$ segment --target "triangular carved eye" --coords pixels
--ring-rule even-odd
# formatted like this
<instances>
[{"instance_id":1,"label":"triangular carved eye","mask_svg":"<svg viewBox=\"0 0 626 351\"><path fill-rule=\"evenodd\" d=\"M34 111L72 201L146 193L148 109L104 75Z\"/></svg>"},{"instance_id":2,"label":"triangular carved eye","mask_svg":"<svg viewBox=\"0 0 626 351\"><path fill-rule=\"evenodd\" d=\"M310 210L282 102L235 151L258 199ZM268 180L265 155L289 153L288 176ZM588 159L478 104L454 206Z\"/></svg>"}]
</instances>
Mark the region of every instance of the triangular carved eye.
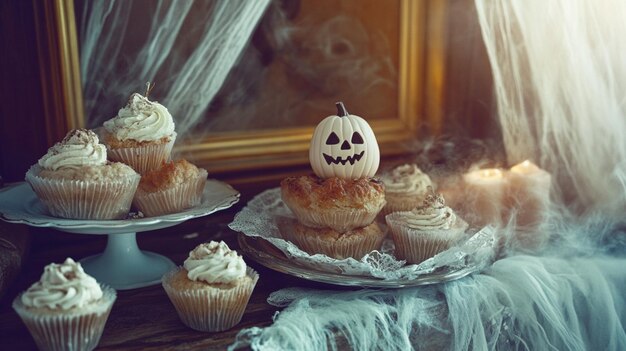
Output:
<instances>
[{"instance_id":1,"label":"triangular carved eye","mask_svg":"<svg viewBox=\"0 0 626 351\"><path fill-rule=\"evenodd\" d=\"M352 144L363 144L364 142L363 138L362 137L358 132L354 132L351 139Z\"/></svg>"},{"instance_id":2,"label":"triangular carved eye","mask_svg":"<svg viewBox=\"0 0 626 351\"><path fill-rule=\"evenodd\" d=\"M326 141L326 144L329 145L335 145L339 143L340 141L337 135L333 132L331 132L331 133L328 137Z\"/></svg>"}]
</instances>

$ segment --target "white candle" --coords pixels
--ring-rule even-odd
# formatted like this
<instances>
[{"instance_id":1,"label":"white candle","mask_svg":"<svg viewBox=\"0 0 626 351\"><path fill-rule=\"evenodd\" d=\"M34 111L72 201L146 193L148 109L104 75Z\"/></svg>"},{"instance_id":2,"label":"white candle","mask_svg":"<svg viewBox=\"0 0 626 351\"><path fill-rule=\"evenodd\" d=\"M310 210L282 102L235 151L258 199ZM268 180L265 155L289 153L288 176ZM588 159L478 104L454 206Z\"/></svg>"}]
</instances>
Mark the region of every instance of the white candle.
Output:
<instances>
[{"instance_id":1,"label":"white candle","mask_svg":"<svg viewBox=\"0 0 626 351\"><path fill-rule=\"evenodd\" d=\"M542 244L547 238L547 234L536 233L537 225L541 223L548 211L548 207L550 202L551 176L548 172L540 168L530 161L527 160L510 168L508 185L507 200L509 211L509 215L515 215L518 229L517 239L519 244L526 248L535 248Z\"/></svg>"},{"instance_id":2,"label":"white candle","mask_svg":"<svg viewBox=\"0 0 626 351\"><path fill-rule=\"evenodd\" d=\"M502 204L503 199L506 189L506 180L504 174L500 169L493 168L491 169L481 169L469 172L463 175L465 191L465 204L464 206L467 210L467 219L472 225L479 226L490 224L499 224L501 220Z\"/></svg>"}]
</instances>

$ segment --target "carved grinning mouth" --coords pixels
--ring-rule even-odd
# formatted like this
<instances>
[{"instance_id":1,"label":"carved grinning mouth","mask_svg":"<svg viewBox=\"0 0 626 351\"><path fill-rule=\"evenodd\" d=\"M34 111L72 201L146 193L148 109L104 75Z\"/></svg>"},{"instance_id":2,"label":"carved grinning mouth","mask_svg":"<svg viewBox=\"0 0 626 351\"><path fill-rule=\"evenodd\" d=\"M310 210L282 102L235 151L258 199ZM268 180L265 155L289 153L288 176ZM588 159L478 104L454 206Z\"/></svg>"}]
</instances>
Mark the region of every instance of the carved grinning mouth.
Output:
<instances>
[{"instance_id":1,"label":"carved grinning mouth","mask_svg":"<svg viewBox=\"0 0 626 351\"><path fill-rule=\"evenodd\" d=\"M364 155L364 151L361 151L361 152L352 156L348 156L345 160L341 158L343 157L339 156L337 158L333 158L333 157L324 153L323 154L324 158L326 161L328 165L342 163L340 164L345 165L347 161L348 162L352 165L357 161L359 161L362 157Z\"/></svg>"}]
</instances>

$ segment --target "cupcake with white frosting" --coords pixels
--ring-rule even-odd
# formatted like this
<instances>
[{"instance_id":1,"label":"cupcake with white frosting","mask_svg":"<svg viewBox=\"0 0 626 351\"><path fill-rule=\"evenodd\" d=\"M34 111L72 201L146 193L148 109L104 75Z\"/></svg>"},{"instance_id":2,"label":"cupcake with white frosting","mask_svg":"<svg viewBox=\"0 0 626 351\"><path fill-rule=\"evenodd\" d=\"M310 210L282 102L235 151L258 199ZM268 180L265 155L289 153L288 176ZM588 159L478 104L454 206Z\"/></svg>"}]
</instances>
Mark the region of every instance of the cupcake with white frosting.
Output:
<instances>
[{"instance_id":1,"label":"cupcake with white frosting","mask_svg":"<svg viewBox=\"0 0 626 351\"><path fill-rule=\"evenodd\" d=\"M99 143L98 136L92 131L83 129L71 130L62 141L56 144L28 170L25 178L39 198L47 208L51 215L58 217L76 219L121 219L128 215L132 200L140 179L139 175L130 167L122 163L112 162L107 162L107 151L105 146Z\"/></svg>"},{"instance_id":2,"label":"cupcake with white frosting","mask_svg":"<svg viewBox=\"0 0 626 351\"><path fill-rule=\"evenodd\" d=\"M240 322L253 290L259 277L258 273L246 265L242 257L230 249L223 241L219 242L212 241L200 245L190 252L183 266L169 272L162 277L162 284L168 296L175 307L182 322L189 327L196 330L213 332L227 330Z\"/></svg>"},{"instance_id":3,"label":"cupcake with white frosting","mask_svg":"<svg viewBox=\"0 0 626 351\"><path fill-rule=\"evenodd\" d=\"M457 216L453 210L446 206L442 196L433 192L431 187L431 192L427 194L421 206L409 211L393 212L385 217L392 238L395 244L395 254L397 258L405 260L409 263L419 263L445 250L462 238L468 225L464 220Z\"/></svg>"},{"instance_id":4,"label":"cupcake with white frosting","mask_svg":"<svg viewBox=\"0 0 626 351\"><path fill-rule=\"evenodd\" d=\"M13 307L29 330L40 350L92 350L97 346L113 304L116 298L115 290L107 286L101 285L92 277L85 273L79 262L74 262L71 258L67 258L65 262L61 264L52 263L44 268L44 272L39 281L33 284L28 290L17 296L13 302Z\"/></svg>"},{"instance_id":5,"label":"cupcake with white frosting","mask_svg":"<svg viewBox=\"0 0 626 351\"><path fill-rule=\"evenodd\" d=\"M156 101L152 101L136 92L130 98L126 106L120 109L116 117L104 122L104 141L109 151L109 159L125 163L141 174L157 168L164 162L169 161L172 148L176 138L175 125L171 115L166 107Z\"/></svg>"},{"instance_id":6,"label":"cupcake with white frosting","mask_svg":"<svg viewBox=\"0 0 626 351\"><path fill-rule=\"evenodd\" d=\"M385 198L387 202L385 206L381 212L383 216L390 213L400 211L409 211L421 205L423 202L428 192L428 187L433 186L430 177L419 169L417 165L413 164L405 164L397 167L387 174L382 175L381 179L385 187Z\"/></svg>"}]
</instances>

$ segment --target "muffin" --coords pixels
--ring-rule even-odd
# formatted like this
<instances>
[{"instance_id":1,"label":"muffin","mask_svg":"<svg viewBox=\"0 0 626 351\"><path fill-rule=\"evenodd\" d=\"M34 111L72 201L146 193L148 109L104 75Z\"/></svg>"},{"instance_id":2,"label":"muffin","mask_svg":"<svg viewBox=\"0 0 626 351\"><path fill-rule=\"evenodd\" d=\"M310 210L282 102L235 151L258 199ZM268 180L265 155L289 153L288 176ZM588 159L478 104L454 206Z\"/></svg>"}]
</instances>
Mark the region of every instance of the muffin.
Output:
<instances>
[{"instance_id":1,"label":"muffin","mask_svg":"<svg viewBox=\"0 0 626 351\"><path fill-rule=\"evenodd\" d=\"M363 118L349 113L342 102L337 102L337 115L331 115L323 119L315 128L309 149L309 159L314 175L286 178L281 183L281 196L283 201L291 210L297 219L297 224L290 221L280 221L279 225L283 237L311 254L321 253L339 259L350 257L358 259L367 253L380 247L384 235L379 226L371 224L385 204L384 185L374 177L380 162L380 154L376 138L370 126Z\"/></svg>"},{"instance_id":2,"label":"muffin","mask_svg":"<svg viewBox=\"0 0 626 351\"><path fill-rule=\"evenodd\" d=\"M140 176L131 168L125 164L107 162L107 152L105 146L99 143L97 135L89 130L80 129L70 131L64 139L50 148L46 154L34 165L27 172L25 178L52 216L74 219L121 219L128 215L133 196L139 182Z\"/></svg>"},{"instance_id":3,"label":"muffin","mask_svg":"<svg viewBox=\"0 0 626 351\"><path fill-rule=\"evenodd\" d=\"M380 182L373 178L345 179L337 177L331 177L325 179L310 175L309 176L289 177L281 181L281 195L284 202L291 210L299 221L304 225L313 228L329 228L339 233L344 233L353 229L370 225L385 204L384 186Z\"/></svg>"},{"instance_id":4,"label":"muffin","mask_svg":"<svg viewBox=\"0 0 626 351\"><path fill-rule=\"evenodd\" d=\"M387 203L382 211L383 215L399 211L409 211L417 207L423 203L425 197L428 192L428 187L432 185L430 177L424 173L414 164L405 164L395 168L389 173L382 176L381 179L385 187L385 199Z\"/></svg>"},{"instance_id":5,"label":"muffin","mask_svg":"<svg viewBox=\"0 0 626 351\"><path fill-rule=\"evenodd\" d=\"M203 191L207 180L208 172L204 169L199 168L185 160L179 160L162 164L161 168L147 172L142 177L133 201L134 206L141 211L147 216L156 216L171 213L175 213L196 206L201 203Z\"/></svg>"},{"instance_id":6,"label":"muffin","mask_svg":"<svg viewBox=\"0 0 626 351\"><path fill-rule=\"evenodd\" d=\"M419 263L447 249L463 237L468 225L465 221L456 215L453 210L446 206L442 195L431 193L425 197L422 205L410 211L394 212L385 217L392 238L395 244L395 254L397 258L405 260L409 263Z\"/></svg>"},{"instance_id":7,"label":"muffin","mask_svg":"<svg viewBox=\"0 0 626 351\"><path fill-rule=\"evenodd\" d=\"M153 102L136 92L130 98L126 106L120 109L116 117L104 122L104 140L109 152L109 158L114 161L124 162L141 174L160 167L162 163L170 160L170 154L176 138L175 125L172 117L167 108L157 102Z\"/></svg>"},{"instance_id":8,"label":"muffin","mask_svg":"<svg viewBox=\"0 0 626 351\"><path fill-rule=\"evenodd\" d=\"M116 298L116 293L114 289L100 284L92 277L86 274L79 263L74 262L71 258L67 258L65 262L61 264L52 263L44 268L44 272L39 281L35 283L26 291L17 296L13 302L12 306L27 327L40 350L92 350L97 346L113 304Z\"/></svg>"},{"instance_id":9,"label":"muffin","mask_svg":"<svg viewBox=\"0 0 626 351\"><path fill-rule=\"evenodd\" d=\"M386 235L379 225L375 222L363 227L357 228L341 233L329 228L313 228L305 226L296 220L284 218L280 221L279 226L281 232L281 236L285 239L292 242L301 249L312 255L320 253L338 259L344 259L350 257L354 258L358 260L372 251L380 248Z\"/></svg>"},{"instance_id":10,"label":"muffin","mask_svg":"<svg viewBox=\"0 0 626 351\"><path fill-rule=\"evenodd\" d=\"M162 285L175 308L182 322L190 328L200 331L216 332L229 329L240 322L253 290L260 276L252 269L247 267L241 256L230 250L224 242L211 241L200 245L190 252L182 267L177 268L165 274L162 279Z\"/></svg>"}]
</instances>

